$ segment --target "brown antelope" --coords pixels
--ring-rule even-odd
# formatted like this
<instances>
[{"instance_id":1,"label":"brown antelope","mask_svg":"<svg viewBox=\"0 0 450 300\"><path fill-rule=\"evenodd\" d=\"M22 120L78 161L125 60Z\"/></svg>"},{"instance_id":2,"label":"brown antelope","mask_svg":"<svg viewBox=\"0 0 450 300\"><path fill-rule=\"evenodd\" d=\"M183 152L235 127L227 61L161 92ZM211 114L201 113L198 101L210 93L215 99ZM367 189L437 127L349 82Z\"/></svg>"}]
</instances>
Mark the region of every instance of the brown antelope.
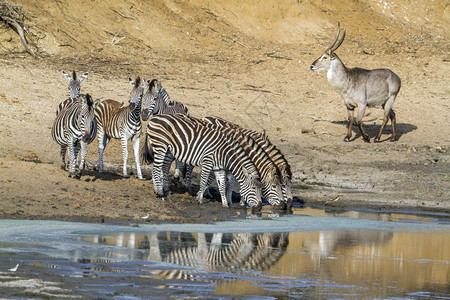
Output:
<instances>
[{"instance_id":1,"label":"brown antelope","mask_svg":"<svg viewBox=\"0 0 450 300\"><path fill-rule=\"evenodd\" d=\"M325 50L323 55L316 59L311 66L311 70L316 71L326 70L328 80L332 87L339 93L347 108L348 116L348 132L343 141L350 141L352 134L352 129L354 114L354 108L358 108L356 119L356 124L359 128L362 136L366 142L370 142L370 138L362 127L362 121L366 108L381 105L384 109L384 118L380 129L373 142L379 142L383 130L389 119L391 120L392 130L391 141L397 140L396 127L396 118L392 106L401 86L401 80L395 73L388 69L380 69L368 70L360 68L347 68L335 52L342 43L345 37L346 30L344 26L342 37L339 40L340 30L340 25L338 22L338 30L333 42L330 47Z\"/></svg>"}]
</instances>

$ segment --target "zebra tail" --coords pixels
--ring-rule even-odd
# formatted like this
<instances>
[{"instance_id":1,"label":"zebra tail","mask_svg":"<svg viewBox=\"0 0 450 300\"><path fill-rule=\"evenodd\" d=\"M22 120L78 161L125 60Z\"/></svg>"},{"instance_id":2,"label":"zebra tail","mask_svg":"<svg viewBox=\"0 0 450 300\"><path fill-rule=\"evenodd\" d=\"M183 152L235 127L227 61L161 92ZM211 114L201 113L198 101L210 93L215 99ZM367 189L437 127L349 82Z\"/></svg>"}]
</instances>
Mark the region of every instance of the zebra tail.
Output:
<instances>
[{"instance_id":1,"label":"zebra tail","mask_svg":"<svg viewBox=\"0 0 450 300\"><path fill-rule=\"evenodd\" d=\"M145 137L144 144L142 148L142 162L146 164L151 164L154 160L154 158L152 149L151 145L149 148L148 141L148 136L146 133Z\"/></svg>"}]
</instances>

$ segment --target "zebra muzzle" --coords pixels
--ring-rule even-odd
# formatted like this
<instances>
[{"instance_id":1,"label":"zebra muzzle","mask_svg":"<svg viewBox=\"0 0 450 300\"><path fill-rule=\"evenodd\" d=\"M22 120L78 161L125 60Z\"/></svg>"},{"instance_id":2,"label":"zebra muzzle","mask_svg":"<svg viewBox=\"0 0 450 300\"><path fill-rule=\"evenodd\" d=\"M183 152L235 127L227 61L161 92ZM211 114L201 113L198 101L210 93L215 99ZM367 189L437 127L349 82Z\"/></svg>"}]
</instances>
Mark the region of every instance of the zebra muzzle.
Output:
<instances>
[{"instance_id":1,"label":"zebra muzzle","mask_svg":"<svg viewBox=\"0 0 450 300\"><path fill-rule=\"evenodd\" d=\"M88 142L90 139L90 132L88 131L84 131L83 137L82 138L83 142Z\"/></svg>"},{"instance_id":2,"label":"zebra muzzle","mask_svg":"<svg viewBox=\"0 0 450 300\"><path fill-rule=\"evenodd\" d=\"M150 115L150 113L148 109L143 109L141 113L141 116L142 120L146 121L146 119L147 121Z\"/></svg>"}]
</instances>

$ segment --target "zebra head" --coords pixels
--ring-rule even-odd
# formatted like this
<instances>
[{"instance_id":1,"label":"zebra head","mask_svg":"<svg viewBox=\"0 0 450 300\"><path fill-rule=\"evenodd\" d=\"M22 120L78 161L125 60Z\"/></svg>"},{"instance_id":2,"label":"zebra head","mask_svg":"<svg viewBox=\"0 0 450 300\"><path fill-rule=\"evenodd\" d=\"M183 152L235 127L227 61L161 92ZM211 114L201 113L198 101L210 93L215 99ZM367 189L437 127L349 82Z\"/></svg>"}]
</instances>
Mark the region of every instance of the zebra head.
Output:
<instances>
[{"instance_id":1,"label":"zebra head","mask_svg":"<svg viewBox=\"0 0 450 300\"><path fill-rule=\"evenodd\" d=\"M144 95L143 104L143 109L141 113L141 116L142 120L146 121L150 116L151 115L155 113L155 109L157 102L159 98L159 92L161 88L161 83L158 79L154 79L151 81L147 81L148 87L148 89Z\"/></svg>"},{"instance_id":2,"label":"zebra head","mask_svg":"<svg viewBox=\"0 0 450 300\"><path fill-rule=\"evenodd\" d=\"M241 195L246 203L253 209L260 210L262 205L261 195L260 190L261 184L260 179L258 173L254 167L254 166L248 168L248 166L244 166L242 169L243 175L245 176L245 180L240 185L240 191Z\"/></svg>"},{"instance_id":3,"label":"zebra head","mask_svg":"<svg viewBox=\"0 0 450 300\"><path fill-rule=\"evenodd\" d=\"M69 95L70 99L71 99L75 100L80 94L81 82L88 77L88 72L86 72L80 77L82 78L77 78L77 76L75 70L72 72L72 76L71 76L64 71L62 71L63 75L68 81L68 85Z\"/></svg>"},{"instance_id":4,"label":"zebra head","mask_svg":"<svg viewBox=\"0 0 450 300\"><path fill-rule=\"evenodd\" d=\"M282 189L283 198L286 203L288 207L292 206L293 201L292 188L292 179L291 181L292 175L289 165L283 165L280 170Z\"/></svg>"},{"instance_id":5,"label":"zebra head","mask_svg":"<svg viewBox=\"0 0 450 300\"><path fill-rule=\"evenodd\" d=\"M282 186L281 181L276 168L274 167L268 167L267 173L266 173L262 182L262 187L261 187L263 195L272 206L279 206L283 198Z\"/></svg>"},{"instance_id":6,"label":"zebra head","mask_svg":"<svg viewBox=\"0 0 450 300\"><path fill-rule=\"evenodd\" d=\"M88 94L84 95L80 95L78 98L80 102L81 108L79 112L78 119L77 121L81 132L82 132L82 140L87 143L91 138L91 132L95 129L96 123L94 122L95 118L94 113L95 109L101 100L98 99L93 101L91 96Z\"/></svg>"},{"instance_id":7,"label":"zebra head","mask_svg":"<svg viewBox=\"0 0 450 300\"><path fill-rule=\"evenodd\" d=\"M138 76L134 81L130 78L129 77L129 82L132 87L132 89L130 95L129 109L132 111L137 109L140 113L142 97L143 97L144 86L142 83L140 76Z\"/></svg>"}]
</instances>

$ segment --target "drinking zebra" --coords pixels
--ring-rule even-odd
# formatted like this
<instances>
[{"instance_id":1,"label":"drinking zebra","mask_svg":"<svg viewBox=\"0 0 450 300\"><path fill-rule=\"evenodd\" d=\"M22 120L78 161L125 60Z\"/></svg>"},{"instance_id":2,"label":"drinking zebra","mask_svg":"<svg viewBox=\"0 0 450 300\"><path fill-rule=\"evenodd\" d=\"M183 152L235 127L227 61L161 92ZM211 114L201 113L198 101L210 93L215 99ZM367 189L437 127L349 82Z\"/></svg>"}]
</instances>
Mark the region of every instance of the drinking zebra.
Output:
<instances>
[{"instance_id":1,"label":"drinking zebra","mask_svg":"<svg viewBox=\"0 0 450 300\"><path fill-rule=\"evenodd\" d=\"M147 126L146 137L143 149L143 159L148 162L151 160L148 143L152 145L153 159L153 182L156 195L164 199L168 193L168 173L170 165L175 158L191 166L201 166L201 172L200 189L197 195L198 202L202 204L203 194L207 187L208 180L211 172L217 174L229 170L240 185L240 192L243 199L254 210L261 210L261 197L259 189L260 183L257 170L240 145L221 132L201 125L194 120L189 120L189 117L181 114L171 115L164 114L151 117Z\"/></svg>"},{"instance_id":2,"label":"drinking zebra","mask_svg":"<svg viewBox=\"0 0 450 300\"><path fill-rule=\"evenodd\" d=\"M128 107L122 107L124 103L109 99L101 102L98 106L95 112L95 117L97 122L98 140L98 151L99 155L98 162L99 173L104 172L103 159L103 153L107 145L112 138L121 140L123 159L123 176L127 178L129 177L127 170L128 148L128 140L131 139L133 147L137 173L139 179L143 179L141 169L139 151L140 137L142 126L140 117L141 109L141 105L144 87L139 76L138 76L134 82L129 77L129 81L132 88Z\"/></svg>"},{"instance_id":3,"label":"drinking zebra","mask_svg":"<svg viewBox=\"0 0 450 300\"><path fill-rule=\"evenodd\" d=\"M96 131L94 111L100 100L92 101L91 95L87 94L85 95L81 95L74 101L67 103L61 110L57 116L53 124L51 134L54 141L55 141L61 146L62 168L65 169L65 158L66 150L68 147L69 157L69 177L75 176L74 177L79 178L84 167L85 158L87 153L87 145L94 140ZM81 147L81 160L79 166L79 172L75 172L77 158L80 147Z\"/></svg>"},{"instance_id":4,"label":"drinking zebra","mask_svg":"<svg viewBox=\"0 0 450 300\"><path fill-rule=\"evenodd\" d=\"M73 70L72 75L73 76L71 76L64 71L62 71L63 75L67 80L68 82L69 98L61 102L58 106L58 107L56 111L57 116L64 106L73 101L75 101L80 94L81 84L82 81L88 77L88 72L86 72L80 77L82 78L77 78L77 76L75 70Z\"/></svg>"},{"instance_id":5,"label":"drinking zebra","mask_svg":"<svg viewBox=\"0 0 450 300\"><path fill-rule=\"evenodd\" d=\"M281 189L283 196L283 198L289 210L292 206L293 202L292 187L292 174L290 166L286 159L279 149L271 143L267 136L256 131L244 128L236 124L223 119L218 117L204 117L203 120L221 127L231 128L237 130L245 135L247 135L254 139L257 144L264 150L276 166L281 180Z\"/></svg>"},{"instance_id":6,"label":"drinking zebra","mask_svg":"<svg viewBox=\"0 0 450 300\"><path fill-rule=\"evenodd\" d=\"M250 135L244 135L239 131L229 127L217 126L214 124L204 120L197 119L189 116L188 118L197 122L201 125L210 128L214 130L218 130L225 134L228 138L233 140L241 146L256 168L260 177L262 185L262 196L273 206L277 208L283 208L284 204L279 203L283 199L283 195L281 191L281 184L277 169L273 162L261 146L256 143ZM216 178L222 200L222 203L226 203L231 204L232 189L234 185L233 175L228 172L218 173L219 177ZM188 190L192 190L191 179L192 168L190 165L186 173L186 183ZM212 173L208 181L208 187L213 178L212 179Z\"/></svg>"},{"instance_id":7,"label":"drinking zebra","mask_svg":"<svg viewBox=\"0 0 450 300\"><path fill-rule=\"evenodd\" d=\"M175 114L177 113L189 115L187 107L180 102L170 100L170 98L158 79L153 79L152 81L148 80L147 82L148 86L148 90L146 92L143 97L143 106L141 114L142 121L146 121L151 115L168 114ZM174 178L179 180L181 176L184 177L185 169L185 164L177 160L175 162L175 169ZM192 194L192 190L189 190L189 193Z\"/></svg>"}]
</instances>

